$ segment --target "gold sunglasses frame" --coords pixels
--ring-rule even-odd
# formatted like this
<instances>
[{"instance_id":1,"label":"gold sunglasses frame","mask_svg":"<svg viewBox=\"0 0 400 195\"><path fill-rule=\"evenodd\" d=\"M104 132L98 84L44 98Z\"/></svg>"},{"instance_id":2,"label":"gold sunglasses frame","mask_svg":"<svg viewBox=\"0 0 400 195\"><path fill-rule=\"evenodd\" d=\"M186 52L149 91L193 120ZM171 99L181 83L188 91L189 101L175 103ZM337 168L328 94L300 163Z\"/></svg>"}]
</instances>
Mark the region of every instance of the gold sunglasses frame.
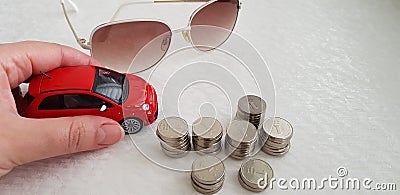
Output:
<instances>
[{"instance_id":1,"label":"gold sunglasses frame","mask_svg":"<svg viewBox=\"0 0 400 195\"><path fill-rule=\"evenodd\" d=\"M172 30L166 22L159 20L155 19L139 19L127 20L113 21L118 12L125 6L134 4L155 3L187 3L202 2L206 2L194 11L191 15L188 23L186 27L190 27L190 25L194 17L200 10L209 5L219 0L154 0L152 1L130 2L120 5L112 18L110 22L104 23L98 26L93 29L89 40L91 40L93 34L99 29L111 25L128 22L141 21L156 21L161 22L168 26L172 32ZM59 0L62 7L64 15L69 27L72 32L75 39L82 49L91 50L91 43L84 38L79 36L72 23L68 14L65 4L65 0ZM183 31L182 33L185 40L192 43L190 36L187 31ZM77 11L77 6L70 0L66 0L74 7ZM238 10L240 10L242 5L242 1L238 0Z\"/></svg>"}]
</instances>

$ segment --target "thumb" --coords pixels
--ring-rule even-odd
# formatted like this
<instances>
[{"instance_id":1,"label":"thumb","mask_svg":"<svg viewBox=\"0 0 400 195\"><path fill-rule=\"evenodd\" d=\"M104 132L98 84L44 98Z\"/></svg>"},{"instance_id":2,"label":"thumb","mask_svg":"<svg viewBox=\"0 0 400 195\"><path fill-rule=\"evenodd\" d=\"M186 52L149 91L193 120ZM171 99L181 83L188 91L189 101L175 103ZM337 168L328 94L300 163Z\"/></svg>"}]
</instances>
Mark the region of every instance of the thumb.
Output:
<instances>
[{"instance_id":1,"label":"thumb","mask_svg":"<svg viewBox=\"0 0 400 195\"><path fill-rule=\"evenodd\" d=\"M107 118L92 116L79 116L75 117L71 117L47 119L32 119L22 118L20 126L25 128L20 128L13 132L14 136L11 149L15 151L16 159L13 161L18 165L41 159L67 154L103 148L119 142L123 137L125 133L121 127L117 122Z\"/></svg>"}]
</instances>

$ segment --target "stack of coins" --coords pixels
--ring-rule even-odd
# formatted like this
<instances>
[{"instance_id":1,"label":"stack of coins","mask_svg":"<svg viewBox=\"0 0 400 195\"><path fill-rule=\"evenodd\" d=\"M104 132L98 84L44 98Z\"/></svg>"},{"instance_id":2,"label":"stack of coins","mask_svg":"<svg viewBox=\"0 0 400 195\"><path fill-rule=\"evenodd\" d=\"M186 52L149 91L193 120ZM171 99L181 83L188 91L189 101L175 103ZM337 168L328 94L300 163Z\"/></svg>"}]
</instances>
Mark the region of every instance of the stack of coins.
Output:
<instances>
[{"instance_id":1,"label":"stack of coins","mask_svg":"<svg viewBox=\"0 0 400 195\"><path fill-rule=\"evenodd\" d=\"M191 177L192 185L197 192L204 194L214 194L218 192L222 188L225 177L225 168L223 162L219 159L213 156L205 155L197 159L193 162L192 167Z\"/></svg>"},{"instance_id":2,"label":"stack of coins","mask_svg":"<svg viewBox=\"0 0 400 195\"><path fill-rule=\"evenodd\" d=\"M266 189L268 186L270 182L271 178L273 178L273 171L270 165L266 162L260 159L250 159L248 160L242 164L239 170L238 177L239 182L244 188L253 192L260 192Z\"/></svg>"},{"instance_id":3,"label":"stack of coins","mask_svg":"<svg viewBox=\"0 0 400 195\"><path fill-rule=\"evenodd\" d=\"M222 146L221 145L221 141L223 134L223 129L221 123L217 120L213 118L209 117L201 117L194 122L192 126L192 133L193 147L195 151L199 151L203 153L212 154L218 154L221 150Z\"/></svg>"},{"instance_id":4,"label":"stack of coins","mask_svg":"<svg viewBox=\"0 0 400 195\"><path fill-rule=\"evenodd\" d=\"M257 129L262 126L261 125L263 121L265 115L266 109L266 102L261 98L257 96L253 95L248 95L239 99L237 112L236 115L237 119L245 120L251 122Z\"/></svg>"},{"instance_id":5,"label":"stack of coins","mask_svg":"<svg viewBox=\"0 0 400 195\"><path fill-rule=\"evenodd\" d=\"M181 118L177 117L169 117L162 120L158 125L156 133L160 141L161 146L162 150L166 155L170 157L177 158L185 156L191 150L190 137L189 139L188 125L186 121Z\"/></svg>"},{"instance_id":6,"label":"stack of coins","mask_svg":"<svg viewBox=\"0 0 400 195\"><path fill-rule=\"evenodd\" d=\"M227 134L225 138L225 150L227 154L236 159L243 159L250 156L254 155L257 141L257 131L254 125L246 121L242 120L233 120L230 124L227 130Z\"/></svg>"},{"instance_id":7,"label":"stack of coins","mask_svg":"<svg viewBox=\"0 0 400 195\"><path fill-rule=\"evenodd\" d=\"M265 144L262 147L262 151L270 155L276 156L280 156L285 154L289 151L290 147L290 141L293 135L293 129L291 125L288 121L284 119L279 117L275 117L267 120L263 123L263 127L260 133L260 142Z\"/></svg>"}]
</instances>

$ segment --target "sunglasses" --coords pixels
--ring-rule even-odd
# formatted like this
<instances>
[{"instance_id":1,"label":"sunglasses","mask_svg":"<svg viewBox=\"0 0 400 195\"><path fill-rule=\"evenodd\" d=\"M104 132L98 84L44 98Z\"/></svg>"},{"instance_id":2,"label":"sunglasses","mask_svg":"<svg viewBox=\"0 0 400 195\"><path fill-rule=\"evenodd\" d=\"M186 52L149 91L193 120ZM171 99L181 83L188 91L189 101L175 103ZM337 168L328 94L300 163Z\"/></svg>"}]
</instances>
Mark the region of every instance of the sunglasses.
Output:
<instances>
[{"instance_id":1,"label":"sunglasses","mask_svg":"<svg viewBox=\"0 0 400 195\"><path fill-rule=\"evenodd\" d=\"M66 20L78 44L84 49L90 50L92 56L103 64L122 72L127 72L127 67L134 66L130 73L137 73L150 68L159 62L167 52L171 42L172 30L166 23L158 20L132 20L114 21L102 24L96 27L92 32L90 37L90 41L79 37L74 29L67 12L64 0L60 0ZM192 44L192 46L201 51L210 51L222 45L229 37L235 27L241 5L240 0L155 0L150 3L194 2L206 2L193 12L189 20L188 25L182 33L184 39ZM140 52L141 60L132 64L133 60ZM74 8L78 8L69 0L68 0Z\"/></svg>"}]
</instances>

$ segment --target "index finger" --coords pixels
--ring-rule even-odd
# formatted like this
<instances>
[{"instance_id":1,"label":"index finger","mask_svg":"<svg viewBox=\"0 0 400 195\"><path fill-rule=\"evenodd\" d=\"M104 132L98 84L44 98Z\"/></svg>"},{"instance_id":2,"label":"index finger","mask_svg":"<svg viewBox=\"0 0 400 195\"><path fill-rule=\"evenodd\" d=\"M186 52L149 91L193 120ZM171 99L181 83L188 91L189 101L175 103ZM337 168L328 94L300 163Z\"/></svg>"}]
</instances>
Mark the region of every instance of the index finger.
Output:
<instances>
[{"instance_id":1,"label":"index finger","mask_svg":"<svg viewBox=\"0 0 400 195\"><path fill-rule=\"evenodd\" d=\"M16 114L14 99L11 93L11 89L16 87L21 83L27 79L33 74L39 74L41 71L46 72L61 66L82 65L100 65L98 62L89 56L79 51L69 47L53 43L37 42L32 41L28 42L23 42L7 44L0 44L0 107L3 111L7 110Z\"/></svg>"},{"instance_id":2,"label":"index finger","mask_svg":"<svg viewBox=\"0 0 400 195\"><path fill-rule=\"evenodd\" d=\"M22 42L0 45L0 67L7 73L8 79L8 83L12 89L17 86L33 74L38 74L41 72L46 72L61 66L90 65L99 65L101 64L91 57L77 50L70 47L53 43L30 41L27 42ZM3 87L5 81L3 78L0 82L0 87Z\"/></svg>"}]
</instances>

